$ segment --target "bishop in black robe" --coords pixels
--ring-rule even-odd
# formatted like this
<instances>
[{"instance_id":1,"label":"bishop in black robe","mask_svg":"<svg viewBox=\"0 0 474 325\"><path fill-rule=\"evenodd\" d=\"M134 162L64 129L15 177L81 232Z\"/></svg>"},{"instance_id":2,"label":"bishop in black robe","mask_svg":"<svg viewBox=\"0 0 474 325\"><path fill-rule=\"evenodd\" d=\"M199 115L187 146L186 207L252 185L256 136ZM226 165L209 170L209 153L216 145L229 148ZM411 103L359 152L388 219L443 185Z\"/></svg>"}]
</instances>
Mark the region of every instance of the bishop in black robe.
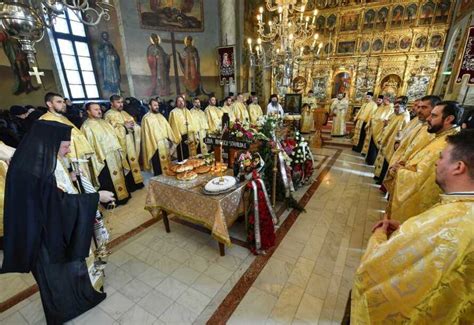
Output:
<instances>
[{"instance_id":1,"label":"bishop in black robe","mask_svg":"<svg viewBox=\"0 0 474 325\"><path fill-rule=\"evenodd\" d=\"M95 215L99 200L99 193L83 194L68 194L58 189L54 175L61 141L70 141L71 127L60 123L49 121L37 121L21 142L12 159L7 173L4 211L4 258L1 273L19 272L23 273L32 272L38 285L46 318L48 324L61 324L76 317L95 306L105 299L106 294L97 291L92 287L85 260L89 253L92 238Z\"/></svg>"}]
</instances>

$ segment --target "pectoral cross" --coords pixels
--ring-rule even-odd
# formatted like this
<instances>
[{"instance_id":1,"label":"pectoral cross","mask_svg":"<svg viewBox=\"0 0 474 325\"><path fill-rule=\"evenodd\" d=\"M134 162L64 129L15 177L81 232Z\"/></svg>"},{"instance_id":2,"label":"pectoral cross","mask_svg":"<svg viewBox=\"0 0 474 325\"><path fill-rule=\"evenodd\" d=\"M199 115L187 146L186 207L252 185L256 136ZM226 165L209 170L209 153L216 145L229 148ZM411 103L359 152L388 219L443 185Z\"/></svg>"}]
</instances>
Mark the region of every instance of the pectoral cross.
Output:
<instances>
[{"instance_id":1,"label":"pectoral cross","mask_svg":"<svg viewBox=\"0 0 474 325\"><path fill-rule=\"evenodd\" d=\"M28 72L30 76L32 76L36 77L36 80L38 84L42 84L41 76L43 76L45 75L44 72L40 72L36 66L32 68L34 70Z\"/></svg>"}]
</instances>

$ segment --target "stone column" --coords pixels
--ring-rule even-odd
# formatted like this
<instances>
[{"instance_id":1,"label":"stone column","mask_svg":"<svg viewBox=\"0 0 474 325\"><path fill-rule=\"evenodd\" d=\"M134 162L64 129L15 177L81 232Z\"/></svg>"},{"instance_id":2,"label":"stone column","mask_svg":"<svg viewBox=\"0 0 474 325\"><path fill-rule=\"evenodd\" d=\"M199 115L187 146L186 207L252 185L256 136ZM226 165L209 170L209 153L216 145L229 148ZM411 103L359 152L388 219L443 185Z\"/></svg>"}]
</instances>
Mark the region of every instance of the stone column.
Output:
<instances>
[{"instance_id":1,"label":"stone column","mask_svg":"<svg viewBox=\"0 0 474 325\"><path fill-rule=\"evenodd\" d=\"M236 55L237 57L237 23L236 19L237 15L237 7L236 0L219 0L220 13L221 45L236 45ZM227 96L230 91L236 94L237 90L236 91L237 79L235 82L225 86L224 89L224 96ZM239 69L237 64L236 56L233 61L236 62L236 80Z\"/></svg>"},{"instance_id":2,"label":"stone column","mask_svg":"<svg viewBox=\"0 0 474 325\"><path fill-rule=\"evenodd\" d=\"M266 107L272 92L277 92L272 90L272 68L270 67L267 67L263 68L263 79L262 81L263 95L262 97L264 105L264 110L266 114Z\"/></svg>"}]
</instances>

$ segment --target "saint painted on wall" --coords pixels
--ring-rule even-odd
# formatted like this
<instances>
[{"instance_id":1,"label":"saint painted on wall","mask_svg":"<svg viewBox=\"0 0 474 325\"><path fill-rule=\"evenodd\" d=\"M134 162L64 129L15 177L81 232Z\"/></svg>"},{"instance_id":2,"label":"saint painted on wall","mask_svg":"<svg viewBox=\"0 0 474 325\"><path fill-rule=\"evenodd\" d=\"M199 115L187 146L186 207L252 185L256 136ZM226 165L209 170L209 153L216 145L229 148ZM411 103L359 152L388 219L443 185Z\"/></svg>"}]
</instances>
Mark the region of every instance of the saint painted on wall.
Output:
<instances>
[{"instance_id":1,"label":"saint painted on wall","mask_svg":"<svg viewBox=\"0 0 474 325\"><path fill-rule=\"evenodd\" d=\"M39 89L39 87L35 87L32 85L31 76L29 75L30 67L26 54L21 50L21 46L17 40L8 36L5 32L0 32L0 41L2 45L4 51L9 61L15 81L15 84L12 91L14 95L19 95L23 93L27 94L35 90Z\"/></svg>"},{"instance_id":2,"label":"saint painted on wall","mask_svg":"<svg viewBox=\"0 0 474 325\"><path fill-rule=\"evenodd\" d=\"M98 54L100 70L103 80L103 90L107 91L114 94L117 94L121 92L120 85L121 81L120 66L121 62L118 53L113 45L110 41L108 32L101 32L101 42L98 49Z\"/></svg>"},{"instance_id":3,"label":"saint painted on wall","mask_svg":"<svg viewBox=\"0 0 474 325\"><path fill-rule=\"evenodd\" d=\"M161 41L160 37L156 33L152 33L150 37L151 44L147 47L147 59L151 74L150 81L151 86L148 90L147 95L150 96L155 95L162 96L166 96L170 95L170 80L169 76L170 68L170 55L166 53L161 45Z\"/></svg>"},{"instance_id":4,"label":"saint painted on wall","mask_svg":"<svg viewBox=\"0 0 474 325\"><path fill-rule=\"evenodd\" d=\"M188 93L192 96L198 95L202 90L201 84L200 65L200 59L198 51L193 42L193 38L191 36L187 36L184 40L185 47L183 53L178 53L179 57L179 61L182 71L184 75L184 84L186 89Z\"/></svg>"}]
</instances>

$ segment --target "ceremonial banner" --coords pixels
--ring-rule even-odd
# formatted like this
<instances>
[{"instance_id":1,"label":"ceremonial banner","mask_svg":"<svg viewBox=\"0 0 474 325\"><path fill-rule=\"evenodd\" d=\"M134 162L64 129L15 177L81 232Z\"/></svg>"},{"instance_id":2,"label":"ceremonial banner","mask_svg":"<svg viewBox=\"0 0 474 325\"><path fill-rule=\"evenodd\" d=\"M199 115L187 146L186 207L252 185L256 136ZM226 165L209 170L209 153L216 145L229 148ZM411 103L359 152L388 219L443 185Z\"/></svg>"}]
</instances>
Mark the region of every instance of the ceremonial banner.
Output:
<instances>
[{"instance_id":1,"label":"ceremonial banner","mask_svg":"<svg viewBox=\"0 0 474 325\"><path fill-rule=\"evenodd\" d=\"M222 85L231 83L235 83L235 46L226 46L224 47L218 47L217 50L218 54L219 70L219 76L220 84Z\"/></svg>"},{"instance_id":2,"label":"ceremonial banner","mask_svg":"<svg viewBox=\"0 0 474 325\"><path fill-rule=\"evenodd\" d=\"M456 83L461 83L463 76L467 74L469 77L468 84L473 85L474 83L474 27L470 27L463 54L461 60L461 64L456 79Z\"/></svg>"}]
</instances>

